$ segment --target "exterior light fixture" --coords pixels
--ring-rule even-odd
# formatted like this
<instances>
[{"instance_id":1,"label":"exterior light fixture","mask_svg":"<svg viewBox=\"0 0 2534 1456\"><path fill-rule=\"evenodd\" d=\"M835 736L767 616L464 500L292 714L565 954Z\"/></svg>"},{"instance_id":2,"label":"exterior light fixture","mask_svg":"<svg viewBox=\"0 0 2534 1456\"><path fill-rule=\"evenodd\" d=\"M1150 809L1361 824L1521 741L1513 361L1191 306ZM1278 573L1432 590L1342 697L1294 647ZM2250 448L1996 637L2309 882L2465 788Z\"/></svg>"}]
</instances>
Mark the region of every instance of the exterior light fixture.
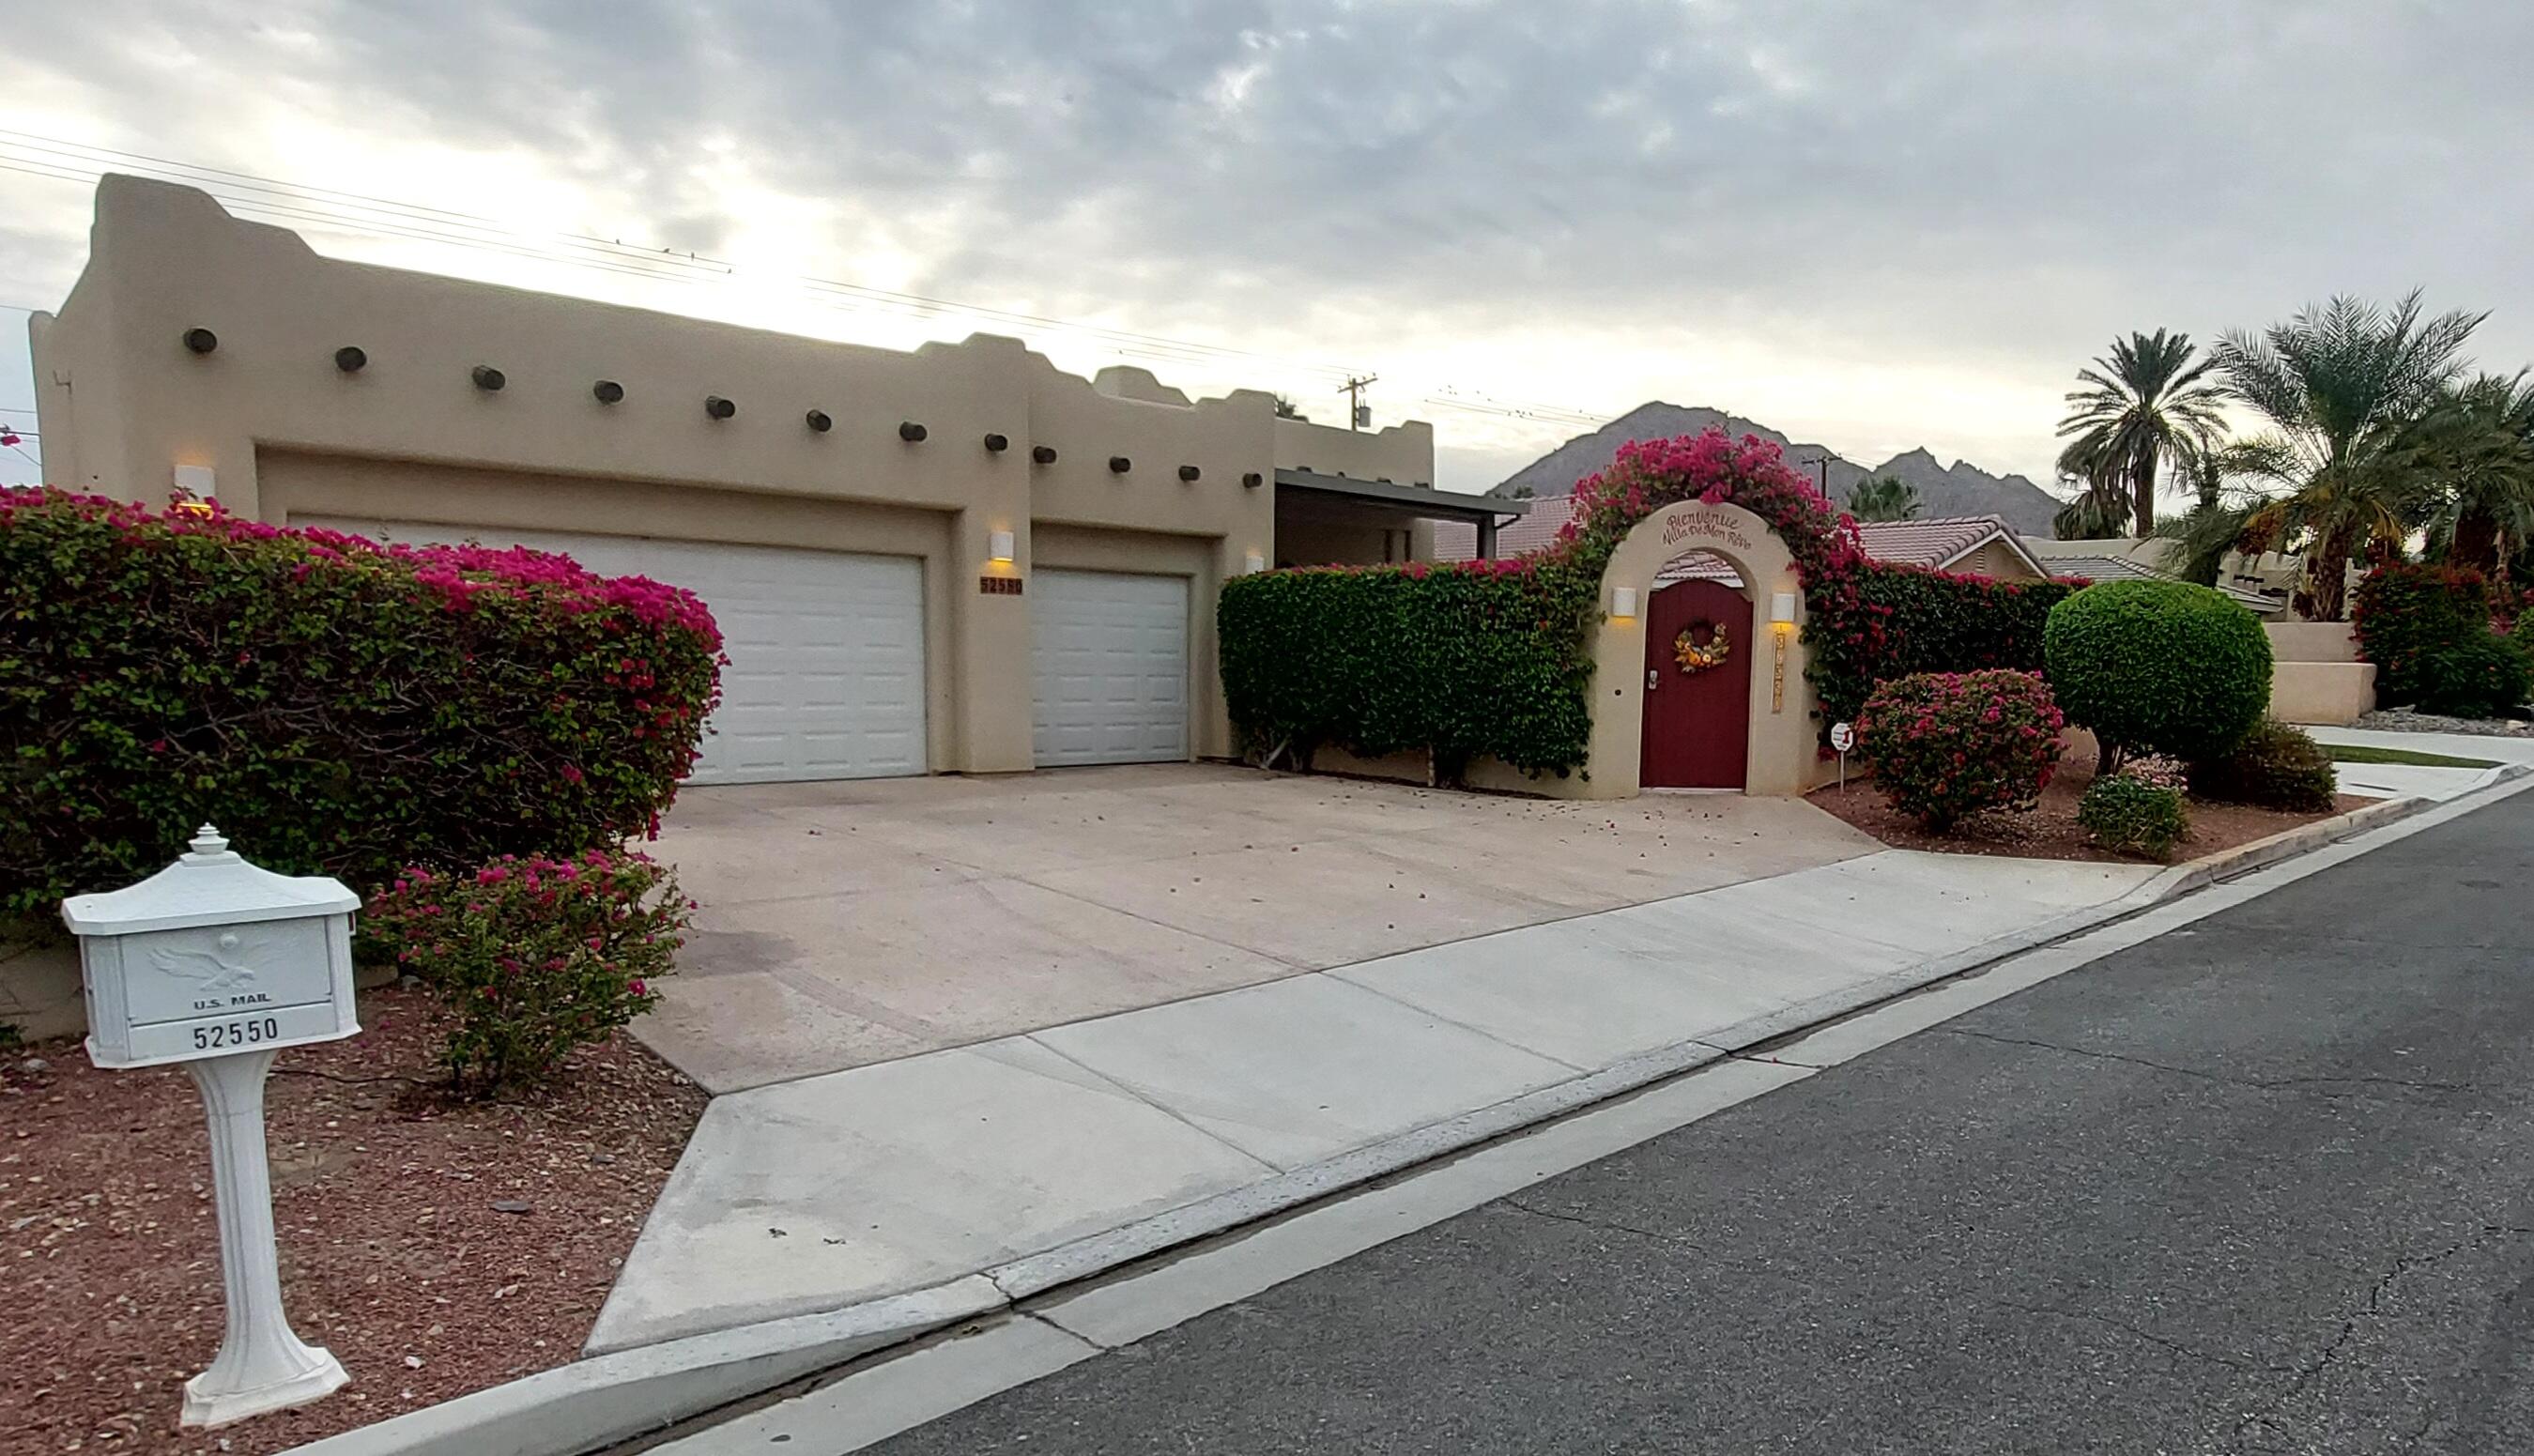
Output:
<instances>
[{"instance_id":1,"label":"exterior light fixture","mask_svg":"<svg viewBox=\"0 0 2534 1456\"><path fill-rule=\"evenodd\" d=\"M626 392L621 383L612 380L602 379L595 382L592 388L593 397L599 402L612 405L621 402L625 397Z\"/></svg>"},{"instance_id":2,"label":"exterior light fixture","mask_svg":"<svg viewBox=\"0 0 2534 1456\"><path fill-rule=\"evenodd\" d=\"M989 560L996 565L1010 565L1014 558L1014 532L1007 530L995 530L989 532Z\"/></svg>"},{"instance_id":3,"label":"exterior light fixture","mask_svg":"<svg viewBox=\"0 0 2534 1456\"><path fill-rule=\"evenodd\" d=\"M1183 464L1177 468L1177 478L1185 483L1192 483L1199 480L1201 472L1199 467L1193 464Z\"/></svg>"},{"instance_id":4,"label":"exterior light fixture","mask_svg":"<svg viewBox=\"0 0 2534 1456\"><path fill-rule=\"evenodd\" d=\"M175 464L171 471L171 485L178 500L177 509L198 508L189 514L211 515L210 504L216 494L216 477L213 467L196 464Z\"/></svg>"},{"instance_id":5,"label":"exterior light fixture","mask_svg":"<svg viewBox=\"0 0 2534 1456\"><path fill-rule=\"evenodd\" d=\"M1008 437L1000 433L988 433L983 438L984 448L991 453L1001 453L1008 449L1009 443Z\"/></svg>"},{"instance_id":6,"label":"exterior light fixture","mask_svg":"<svg viewBox=\"0 0 2534 1456\"><path fill-rule=\"evenodd\" d=\"M1241 477L1241 483L1245 488L1254 489L1260 488L1264 483L1264 477L1261 472L1251 471L1244 473Z\"/></svg>"},{"instance_id":7,"label":"exterior light fixture","mask_svg":"<svg viewBox=\"0 0 2534 1456\"><path fill-rule=\"evenodd\" d=\"M1638 593L1637 588L1623 586L1612 589L1609 616L1614 620L1627 620L1636 618L1638 606Z\"/></svg>"},{"instance_id":8,"label":"exterior light fixture","mask_svg":"<svg viewBox=\"0 0 2534 1456\"><path fill-rule=\"evenodd\" d=\"M1031 455L1034 462L1041 465L1054 464L1057 458L1057 453L1052 446L1041 445L1032 447Z\"/></svg>"},{"instance_id":9,"label":"exterior light fixture","mask_svg":"<svg viewBox=\"0 0 2534 1456\"><path fill-rule=\"evenodd\" d=\"M1250 550L1244 554L1243 565L1245 573L1253 574L1263 571L1265 567L1265 559L1262 553L1256 550Z\"/></svg>"},{"instance_id":10,"label":"exterior light fixture","mask_svg":"<svg viewBox=\"0 0 2534 1456\"><path fill-rule=\"evenodd\" d=\"M819 433L828 432L832 427L832 418L823 410L813 408L805 413L805 423L810 430Z\"/></svg>"},{"instance_id":11,"label":"exterior light fixture","mask_svg":"<svg viewBox=\"0 0 2534 1456\"><path fill-rule=\"evenodd\" d=\"M1125 474L1132 468L1130 458L1123 455L1114 455L1109 458L1108 467L1113 473Z\"/></svg>"},{"instance_id":12,"label":"exterior light fixture","mask_svg":"<svg viewBox=\"0 0 2534 1456\"><path fill-rule=\"evenodd\" d=\"M903 421L898 428L899 438L908 443L920 443L927 439L929 432L923 424L911 421Z\"/></svg>"},{"instance_id":13,"label":"exterior light fixture","mask_svg":"<svg viewBox=\"0 0 2534 1456\"><path fill-rule=\"evenodd\" d=\"M368 360L365 350L357 346L346 345L337 349L333 355L333 361L338 371L348 374L356 373L365 368Z\"/></svg>"},{"instance_id":14,"label":"exterior light fixture","mask_svg":"<svg viewBox=\"0 0 2534 1456\"><path fill-rule=\"evenodd\" d=\"M1771 605L1771 622L1773 631L1782 636L1792 631L1796 623L1797 595L1792 592L1773 593Z\"/></svg>"},{"instance_id":15,"label":"exterior light fixture","mask_svg":"<svg viewBox=\"0 0 2534 1456\"><path fill-rule=\"evenodd\" d=\"M503 371L488 365L476 365L470 372L470 377L477 390L489 393L499 392L505 388L507 380Z\"/></svg>"},{"instance_id":16,"label":"exterior light fixture","mask_svg":"<svg viewBox=\"0 0 2534 1456\"><path fill-rule=\"evenodd\" d=\"M216 349L218 342L215 333L208 329L197 327L186 330L181 336L184 347L199 355L207 355Z\"/></svg>"},{"instance_id":17,"label":"exterior light fixture","mask_svg":"<svg viewBox=\"0 0 2534 1456\"><path fill-rule=\"evenodd\" d=\"M704 401L704 410L708 417L717 420L727 420L735 416L737 409L736 403L731 399L717 395L707 395Z\"/></svg>"},{"instance_id":18,"label":"exterior light fixture","mask_svg":"<svg viewBox=\"0 0 2534 1456\"><path fill-rule=\"evenodd\" d=\"M1772 712L1782 712L1784 703L1787 645L1795 630L1798 598L1795 592L1776 592L1771 598L1771 624L1773 633L1774 670L1772 692Z\"/></svg>"}]
</instances>

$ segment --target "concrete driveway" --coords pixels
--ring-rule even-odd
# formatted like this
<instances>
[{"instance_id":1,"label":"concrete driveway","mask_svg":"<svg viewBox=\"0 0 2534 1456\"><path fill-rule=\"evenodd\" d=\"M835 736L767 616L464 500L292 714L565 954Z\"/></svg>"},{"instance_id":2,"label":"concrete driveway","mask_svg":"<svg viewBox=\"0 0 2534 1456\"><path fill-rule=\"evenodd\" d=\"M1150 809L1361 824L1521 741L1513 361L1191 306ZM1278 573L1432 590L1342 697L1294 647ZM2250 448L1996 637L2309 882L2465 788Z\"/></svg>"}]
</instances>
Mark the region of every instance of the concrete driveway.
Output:
<instances>
[{"instance_id":1,"label":"concrete driveway","mask_svg":"<svg viewBox=\"0 0 2534 1456\"><path fill-rule=\"evenodd\" d=\"M687 789L655 847L703 909L660 1008L635 1027L642 1039L712 1092L731 1091L996 1038L1516 928L1773 876L1874 852L1877 843L1799 801L1665 794L1602 806L1502 798L1195 763L984 776Z\"/></svg>"}]
</instances>

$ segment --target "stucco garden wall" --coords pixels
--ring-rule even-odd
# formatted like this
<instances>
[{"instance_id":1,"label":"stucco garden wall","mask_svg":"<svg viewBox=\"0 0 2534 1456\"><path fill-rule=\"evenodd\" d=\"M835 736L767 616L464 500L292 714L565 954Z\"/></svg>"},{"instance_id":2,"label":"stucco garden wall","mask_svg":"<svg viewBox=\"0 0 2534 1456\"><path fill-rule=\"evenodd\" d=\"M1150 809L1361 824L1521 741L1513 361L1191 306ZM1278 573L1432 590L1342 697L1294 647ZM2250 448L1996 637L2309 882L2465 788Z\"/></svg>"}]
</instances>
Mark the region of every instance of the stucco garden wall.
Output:
<instances>
[{"instance_id":1,"label":"stucco garden wall","mask_svg":"<svg viewBox=\"0 0 2534 1456\"><path fill-rule=\"evenodd\" d=\"M2346 725L2376 708L2376 665L2362 659L2352 625L2345 623L2282 622L2263 625L2274 654L2270 714L2286 722L2322 725Z\"/></svg>"}]
</instances>

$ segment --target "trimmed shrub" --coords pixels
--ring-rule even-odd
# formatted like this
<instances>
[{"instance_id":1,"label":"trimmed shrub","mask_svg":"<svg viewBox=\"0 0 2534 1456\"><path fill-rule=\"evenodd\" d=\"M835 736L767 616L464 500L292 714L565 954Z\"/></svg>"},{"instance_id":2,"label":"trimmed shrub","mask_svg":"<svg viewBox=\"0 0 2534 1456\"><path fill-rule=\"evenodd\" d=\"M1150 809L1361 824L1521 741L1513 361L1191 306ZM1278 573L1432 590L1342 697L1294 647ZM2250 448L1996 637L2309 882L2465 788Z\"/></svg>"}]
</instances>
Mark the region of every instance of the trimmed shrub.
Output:
<instances>
[{"instance_id":1,"label":"trimmed shrub","mask_svg":"<svg viewBox=\"0 0 2534 1456\"><path fill-rule=\"evenodd\" d=\"M390 548L329 531L287 531L218 514L167 513L51 490L0 492L0 921L42 928L61 896L115 887L162 868L208 819L259 863L286 874L330 873L369 891L410 864L444 868L532 852L571 854L650 828L693 763L702 721L717 699L720 639L708 612L694 595L638 577L601 578L555 555L464 547Z\"/></svg>"},{"instance_id":2,"label":"trimmed shrub","mask_svg":"<svg viewBox=\"0 0 2534 1456\"><path fill-rule=\"evenodd\" d=\"M2126 753L2160 753L2189 760L2214 757L2234 748L2259 721L2269 702L2272 650L2257 618L2213 589L2177 581L2125 580L2100 583L2073 593L2049 611L2044 634L2047 676L2069 719L2093 731L2104 750L2103 772L2115 771Z\"/></svg>"},{"instance_id":3,"label":"trimmed shrub","mask_svg":"<svg viewBox=\"0 0 2534 1456\"><path fill-rule=\"evenodd\" d=\"M410 869L368 904L360 928L362 958L392 962L428 985L449 1017L439 1060L459 1086L485 1092L547 1079L562 1068L573 1048L603 1039L657 1002L654 981L666 973L695 905L681 895L672 871L636 852L594 849L572 861L508 856L468 874Z\"/></svg>"},{"instance_id":4,"label":"trimmed shrub","mask_svg":"<svg viewBox=\"0 0 2534 1456\"><path fill-rule=\"evenodd\" d=\"M2095 843L2109 852L2163 861L2188 832L2188 816L2181 790L2125 772L2098 775L2079 800L2078 821Z\"/></svg>"},{"instance_id":5,"label":"trimmed shrub","mask_svg":"<svg viewBox=\"0 0 2534 1456\"><path fill-rule=\"evenodd\" d=\"M2203 799L2297 813L2325 813L2334 807L2337 785L2335 768L2327 751L2301 729L2264 716L2239 745L2222 755L2191 763L2188 772L2189 788Z\"/></svg>"},{"instance_id":6,"label":"trimmed shrub","mask_svg":"<svg viewBox=\"0 0 2534 1456\"><path fill-rule=\"evenodd\" d=\"M2508 637L2478 627L2463 637L2429 648L2420 660L2426 684L2416 705L2425 712L2468 718L2498 718L2511 715L2524 706L2534 686L2534 669L2524 649Z\"/></svg>"},{"instance_id":7,"label":"trimmed shrub","mask_svg":"<svg viewBox=\"0 0 2534 1456\"><path fill-rule=\"evenodd\" d=\"M1920 672L1966 672L1995 667L2037 673L2044 668L2044 629L2051 609L2085 583L2077 580L2006 581L1886 563L1866 563L1852 574L1853 599L1828 608L1816 598L1806 632L1813 680L1820 697L1825 724L1853 718L1879 681Z\"/></svg>"},{"instance_id":8,"label":"trimmed shrub","mask_svg":"<svg viewBox=\"0 0 2534 1456\"><path fill-rule=\"evenodd\" d=\"M1963 674L1912 674L1881 684L1869 698L1855 721L1860 749L1879 788L1895 807L1941 833L1970 815L1992 810L2033 809L2058 760L2063 720L2049 688L2035 675L2009 670L1986 670Z\"/></svg>"},{"instance_id":9,"label":"trimmed shrub","mask_svg":"<svg viewBox=\"0 0 2534 1456\"><path fill-rule=\"evenodd\" d=\"M1471 758L1484 755L1529 771L1565 771L1584 763L1591 724L1585 700L1592 667L1583 647L1593 588L1577 594L1562 576L1528 560L1358 569L1324 568L1252 574L1226 582L1217 613L1226 698L1245 753L1286 753L1304 765L1318 746L1330 743L1370 757L1417 749L1432 752L1438 778L1457 782Z\"/></svg>"},{"instance_id":10,"label":"trimmed shrub","mask_svg":"<svg viewBox=\"0 0 2534 1456\"><path fill-rule=\"evenodd\" d=\"M2446 694L2446 670L2470 674L2476 665L2468 658L2442 665L2431 658L2440 649L2487 635L2493 618L2489 584L2479 571L2392 562L2373 569L2361 579L2352 596L2351 618L2364 656L2378 666L2376 696L2383 706L2410 705Z\"/></svg>"}]
</instances>

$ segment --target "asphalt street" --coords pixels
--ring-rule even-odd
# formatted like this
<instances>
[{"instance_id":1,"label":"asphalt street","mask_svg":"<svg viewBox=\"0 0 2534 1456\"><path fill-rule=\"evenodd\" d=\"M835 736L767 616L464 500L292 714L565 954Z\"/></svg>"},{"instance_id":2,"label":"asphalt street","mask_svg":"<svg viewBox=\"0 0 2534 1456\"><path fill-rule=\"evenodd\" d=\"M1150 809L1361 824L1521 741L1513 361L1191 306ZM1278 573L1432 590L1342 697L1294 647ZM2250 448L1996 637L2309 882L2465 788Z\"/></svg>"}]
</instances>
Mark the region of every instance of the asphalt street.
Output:
<instances>
[{"instance_id":1,"label":"asphalt street","mask_svg":"<svg viewBox=\"0 0 2534 1456\"><path fill-rule=\"evenodd\" d=\"M898 1456L1312 1452L2173 1453L2534 1452L2534 794L2523 794L2397 842L1759 1099L935 1422L872 1449Z\"/></svg>"}]
</instances>

